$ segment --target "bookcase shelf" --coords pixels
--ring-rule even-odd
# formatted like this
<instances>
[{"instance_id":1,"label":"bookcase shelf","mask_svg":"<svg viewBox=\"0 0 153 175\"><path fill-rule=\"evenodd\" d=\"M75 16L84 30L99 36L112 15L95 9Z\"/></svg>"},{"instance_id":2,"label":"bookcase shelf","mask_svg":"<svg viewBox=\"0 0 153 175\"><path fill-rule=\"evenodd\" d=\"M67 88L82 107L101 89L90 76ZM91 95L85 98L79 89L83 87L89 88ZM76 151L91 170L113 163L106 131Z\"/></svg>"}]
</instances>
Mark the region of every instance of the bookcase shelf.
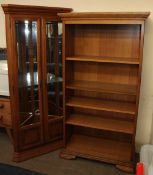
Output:
<instances>
[{"instance_id":1,"label":"bookcase shelf","mask_svg":"<svg viewBox=\"0 0 153 175\"><path fill-rule=\"evenodd\" d=\"M66 106L76 107L80 108L89 109L105 111L111 112L115 112L124 114L128 114L135 115L135 104L131 103L115 101L103 100L96 99L92 98L78 97L71 97L68 101L67 103L66 101Z\"/></svg>"},{"instance_id":2,"label":"bookcase shelf","mask_svg":"<svg viewBox=\"0 0 153 175\"><path fill-rule=\"evenodd\" d=\"M136 95L137 86L136 85L124 84L110 83L106 83L94 81L85 81L81 80L83 81L76 80L76 81L69 82L66 86L67 89L81 90L97 92L111 93L122 94L132 95Z\"/></svg>"},{"instance_id":3,"label":"bookcase shelf","mask_svg":"<svg viewBox=\"0 0 153 175\"><path fill-rule=\"evenodd\" d=\"M94 56L90 57L92 56L75 56L73 57L66 57L66 60L77 61L84 61L93 62L108 63L113 63L126 64L130 64L139 65L139 61L138 58L125 58L115 57L117 58L111 57L104 57L96 56L98 57Z\"/></svg>"},{"instance_id":4,"label":"bookcase shelf","mask_svg":"<svg viewBox=\"0 0 153 175\"><path fill-rule=\"evenodd\" d=\"M109 131L125 133L129 134L133 134L134 132L134 122L127 120L121 120L110 118L102 118L101 116L87 115L76 113L77 114L72 114L67 118L66 123L67 124L71 125L78 126L86 127L96 129L108 130Z\"/></svg>"},{"instance_id":5,"label":"bookcase shelf","mask_svg":"<svg viewBox=\"0 0 153 175\"><path fill-rule=\"evenodd\" d=\"M67 158L83 157L115 164L121 170L132 173L135 168L135 138L138 110L140 86L142 62L143 50L144 22L149 15L146 11L141 13L78 13L58 14L62 18L64 29L63 38L64 42L63 47L64 51L63 56L64 91L63 98L64 104L65 138L65 148L61 155L62 157Z\"/></svg>"}]
</instances>

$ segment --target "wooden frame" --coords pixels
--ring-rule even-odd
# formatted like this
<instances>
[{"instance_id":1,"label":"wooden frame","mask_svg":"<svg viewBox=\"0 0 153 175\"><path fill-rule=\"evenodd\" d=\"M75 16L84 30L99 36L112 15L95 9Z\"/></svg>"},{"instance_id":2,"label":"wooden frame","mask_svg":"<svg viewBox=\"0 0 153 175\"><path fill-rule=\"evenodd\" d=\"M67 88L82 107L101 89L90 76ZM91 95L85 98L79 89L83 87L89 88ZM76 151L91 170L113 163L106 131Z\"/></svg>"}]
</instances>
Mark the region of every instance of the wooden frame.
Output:
<instances>
[{"instance_id":1,"label":"wooden frame","mask_svg":"<svg viewBox=\"0 0 153 175\"><path fill-rule=\"evenodd\" d=\"M14 156L13 160L18 162L19 161L25 160L35 156L40 155L61 147L63 142L63 137L57 138L53 138L49 140L47 135L54 133L55 131L61 133L61 126L59 126L59 131L55 130L54 132L54 127L49 130L45 128L49 125L48 117L46 112L47 110L46 99L45 94L47 93L45 88L46 86L46 79L44 71L46 68L42 66L46 66L45 59L46 61L46 52L45 41L46 36L45 29L45 20L48 19L51 21L60 21L60 19L57 15L58 12L69 12L73 10L69 8L51 7L33 6L19 5L7 4L3 4L2 7L4 11L6 20L6 28L8 55L9 84L10 88L11 110L12 121L14 145ZM15 20L19 20L23 21L28 20L37 22L37 47L38 81L39 107L40 117L39 122L32 123L24 125L24 121L22 127L20 122L21 118L21 115L19 107L21 103L19 96L18 79L18 61L16 39ZM30 54L30 73L33 74L33 69L34 65L32 55L33 57L32 42L32 34L29 43L31 47L29 52ZM34 101L34 88L31 92L32 98ZM56 117L52 125L56 125L57 122ZM23 102L26 107L26 100ZM32 81L34 84L34 80L32 77ZM61 120L61 125L64 123ZM24 54L23 52L20 54Z\"/></svg>"}]
</instances>

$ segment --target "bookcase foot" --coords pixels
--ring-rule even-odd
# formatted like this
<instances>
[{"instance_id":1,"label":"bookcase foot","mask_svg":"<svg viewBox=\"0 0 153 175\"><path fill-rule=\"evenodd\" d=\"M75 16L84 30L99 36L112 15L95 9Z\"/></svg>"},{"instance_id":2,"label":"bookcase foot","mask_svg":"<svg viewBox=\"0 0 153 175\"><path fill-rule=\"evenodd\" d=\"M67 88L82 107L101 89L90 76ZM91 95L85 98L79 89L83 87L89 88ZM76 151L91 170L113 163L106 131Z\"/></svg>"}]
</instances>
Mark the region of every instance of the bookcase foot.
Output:
<instances>
[{"instance_id":1,"label":"bookcase foot","mask_svg":"<svg viewBox=\"0 0 153 175\"><path fill-rule=\"evenodd\" d=\"M129 165L129 166L120 165L116 165L116 169L117 168L122 171L129 173L134 173L134 168L133 167Z\"/></svg>"},{"instance_id":2,"label":"bookcase foot","mask_svg":"<svg viewBox=\"0 0 153 175\"><path fill-rule=\"evenodd\" d=\"M71 160L76 159L76 155L73 155L63 151L63 152L60 153L60 158L67 159L67 160Z\"/></svg>"}]
</instances>

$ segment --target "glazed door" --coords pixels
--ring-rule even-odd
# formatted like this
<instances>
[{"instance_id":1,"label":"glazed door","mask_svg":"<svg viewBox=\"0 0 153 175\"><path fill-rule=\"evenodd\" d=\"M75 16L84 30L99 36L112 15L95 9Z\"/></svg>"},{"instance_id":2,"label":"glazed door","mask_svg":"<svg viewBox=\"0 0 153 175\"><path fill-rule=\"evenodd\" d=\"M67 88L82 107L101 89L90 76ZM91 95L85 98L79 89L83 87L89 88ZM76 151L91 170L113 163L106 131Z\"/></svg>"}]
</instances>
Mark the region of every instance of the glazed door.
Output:
<instances>
[{"instance_id":1,"label":"glazed door","mask_svg":"<svg viewBox=\"0 0 153 175\"><path fill-rule=\"evenodd\" d=\"M54 141L56 140L63 139L63 114L62 87L62 36L62 23L56 21L44 20L43 21L43 30L42 34L44 50L43 51L43 63L44 91L44 131L45 141L48 142Z\"/></svg>"},{"instance_id":2,"label":"glazed door","mask_svg":"<svg viewBox=\"0 0 153 175\"><path fill-rule=\"evenodd\" d=\"M15 131L15 135L17 142L17 151L18 151L34 147L43 143L42 122L42 112L41 81L41 77L40 46L40 19L25 19L19 18L21 19L15 19L14 22L15 30L14 28L15 38L16 60L17 80L16 94L15 97L17 97L17 106L18 112L16 115Z\"/></svg>"}]
</instances>

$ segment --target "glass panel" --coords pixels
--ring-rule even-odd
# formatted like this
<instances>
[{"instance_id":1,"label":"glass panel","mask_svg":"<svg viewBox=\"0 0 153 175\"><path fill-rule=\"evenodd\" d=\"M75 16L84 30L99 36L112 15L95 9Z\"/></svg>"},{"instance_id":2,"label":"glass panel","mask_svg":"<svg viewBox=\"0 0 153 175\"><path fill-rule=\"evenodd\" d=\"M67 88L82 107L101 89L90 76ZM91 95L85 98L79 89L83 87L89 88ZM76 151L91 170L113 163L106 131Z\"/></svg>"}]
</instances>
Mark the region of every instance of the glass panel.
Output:
<instances>
[{"instance_id":1,"label":"glass panel","mask_svg":"<svg viewBox=\"0 0 153 175\"><path fill-rule=\"evenodd\" d=\"M47 55L47 76L47 85L48 103L48 116L50 117L54 116L58 116L62 115L62 24L57 22L47 22L46 25L46 43L47 49L46 47Z\"/></svg>"},{"instance_id":2,"label":"glass panel","mask_svg":"<svg viewBox=\"0 0 153 175\"><path fill-rule=\"evenodd\" d=\"M27 20L23 21L16 21L15 26L16 24L16 41L17 47L18 67L18 77L19 97L19 104L20 120L20 124L21 126L37 122L40 120L39 104L38 85L38 73L37 52L37 22L35 21L30 21Z\"/></svg>"}]
</instances>

